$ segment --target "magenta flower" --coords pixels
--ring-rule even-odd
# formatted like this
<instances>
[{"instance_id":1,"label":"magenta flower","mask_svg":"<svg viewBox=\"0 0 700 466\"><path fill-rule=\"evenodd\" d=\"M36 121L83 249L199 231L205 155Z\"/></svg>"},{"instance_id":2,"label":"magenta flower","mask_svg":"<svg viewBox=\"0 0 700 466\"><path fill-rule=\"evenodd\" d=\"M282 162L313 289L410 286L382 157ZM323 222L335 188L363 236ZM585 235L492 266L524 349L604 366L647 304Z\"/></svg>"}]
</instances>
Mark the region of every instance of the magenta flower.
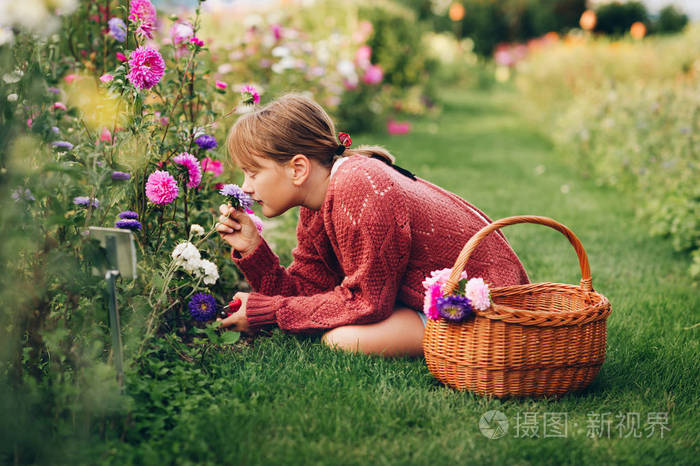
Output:
<instances>
[{"instance_id":1,"label":"magenta flower","mask_svg":"<svg viewBox=\"0 0 700 466\"><path fill-rule=\"evenodd\" d=\"M250 85L246 85L241 88L242 103L246 105L254 105L260 103L260 96L258 92L254 86Z\"/></svg>"},{"instance_id":2,"label":"magenta flower","mask_svg":"<svg viewBox=\"0 0 700 466\"><path fill-rule=\"evenodd\" d=\"M115 55L118 61L119 60L121 62L127 61L127 57L122 53L117 51Z\"/></svg>"},{"instance_id":3,"label":"magenta flower","mask_svg":"<svg viewBox=\"0 0 700 466\"><path fill-rule=\"evenodd\" d=\"M368 67L372 64L370 62L372 51L371 47L368 45L362 45L356 52L355 57L355 61L358 66L363 69Z\"/></svg>"},{"instance_id":4,"label":"magenta flower","mask_svg":"<svg viewBox=\"0 0 700 466\"><path fill-rule=\"evenodd\" d=\"M100 134L100 141L103 142L111 143L112 141L112 135L109 129L107 128L103 128Z\"/></svg>"},{"instance_id":5,"label":"magenta flower","mask_svg":"<svg viewBox=\"0 0 700 466\"><path fill-rule=\"evenodd\" d=\"M200 163L195 156L186 152L184 152L172 158L174 163L181 165L187 169L188 173L188 181L186 185L189 188L196 188L201 183L202 175Z\"/></svg>"},{"instance_id":6,"label":"magenta flower","mask_svg":"<svg viewBox=\"0 0 700 466\"><path fill-rule=\"evenodd\" d=\"M216 80L215 83L216 88L221 90L225 90L228 86L228 84L224 82Z\"/></svg>"},{"instance_id":7,"label":"magenta flower","mask_svg":"<svg viewBox=\"0 0 700 466\"><path fill-rule=\"evenodd\" d=\"M383 73L382 68L378 65L370 65L365 71L362 79L364 83L372 85L377 84L381 82L383 78Z\"/></svg>"},{"instance_id":8,"label":"magenta flower","mask_svg":"<svg viewBox=\"0 0 700 466\"><path fill-rule=\"evenodd\" d=\"M55 102L53 105L53 109L59 109L65 111L67 111L67 108L65 104L61 102Z\"/></svg>"},{"instance_id":9,"label":"magenta flower","mask_svg":"<svg viewBox=\"0 0 700 466\"><path fill-rule=\"evenodd\" d=\"M209 172L213 173L213 176L216 177L220 176L223 172L223 167L222 162L218 160L214 160L208 157L205 157L202 162L202 167L204 172Z\"/></svg>"},{"instance_id":10,"label":"magenta flower","mask_svg":"<svg viewBox=\"0 0 700 466\"><path fill-rule=\"evenodd\" d=\"M437 283L429 286L425 293L424 302L424 306L423 310L427 317L433 320L439 319L439 313L437 309L437 299L441 297L441 285Z\"/></svg>"},{"instance_id":11,"label":"magenta flower","mask_svg":"<svg viewBox=\"0 0 700 466\"><path fill-rule=\"evenodd\" d=\"M107 74L103 74L99 79L101 82L106 83L111 82L114 78L114 76L110 74L106 73Z\"/></svg>"},{"instance_id":12,"label":"magenta flower","mask_svg":"<svg viewBox=\"0 0 700 466\"><path fill-rule=\"evenodd\" d=\"M129 64L130 70L127 76L128 80L138 89L149 89L159 83L163 76L165 68L165 64L161 55L158 51L150 47L142 46L132 52L129 59Z\"/></svg>"},{"instance_id":13,"label":"magenta flower","mask_svg":"<svg viewBox=\"0 0 700 466\"><path fill-rule=\"evenodd\" d=\"M177 182L167 171L159 170L155 170L149 177L146 184L146 195L151 202L158 205L165 205L174 201L177 197L179 193L179 190Z\"/></svg>"},{"instance_id":14,"label":"magenta flower","mask_svg":"<svg viewBox=\"0 0 700 466\"><path fill-rule=\"evenodd\" d=\"M197 46L202 47L204 46L204 42L200 39L195 36L190 38L189 41Z\"/></svg>"},{"instance_id":15,"label":"magenta flower","mask_svg":"<svg viewBox=\"0 0 700 466\"><path fill-rule=\"evenodd\" d=\"M387 130L389 134L394 135L400 135L409 133L411 130L411 122L398 122L394 120L387 120Z\"/></svg>"},{"instance_id":16,"label":"magenta flower","mask_svg":"<svg viewBox=\"0 0 700 466\"><path fill-rule=\"evenodd\" d=\"M136 24L137 27L135 32L142 37L145 37L150 39L153 37L152 32L155 27L156 19L157 21L156 9L149 0L131 0L130 5L130 13L128 19Z\"/></svg>"}]
</instances>

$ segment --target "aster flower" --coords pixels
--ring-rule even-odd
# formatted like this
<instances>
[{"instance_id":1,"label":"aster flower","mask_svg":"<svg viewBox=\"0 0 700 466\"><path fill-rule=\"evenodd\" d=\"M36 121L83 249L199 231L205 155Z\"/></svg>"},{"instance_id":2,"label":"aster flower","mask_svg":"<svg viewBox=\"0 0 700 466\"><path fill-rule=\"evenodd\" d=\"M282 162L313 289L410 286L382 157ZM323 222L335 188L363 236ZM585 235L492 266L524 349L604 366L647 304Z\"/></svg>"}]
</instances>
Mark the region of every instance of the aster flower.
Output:
<instances>
[{"instance_id":1,"label":"aster flower","mask_svg":"<svg viewBox=\"0 0 700 466\"><path fill-rule=\"evenodd\" d=\"M182 242L177 245L176 246L171 254L171 256L179 265L183 265L184 262L197 262L201 260L201 256L199 251L193 243L186 241L187 242Z\"/></svg>"},{"instance_id":2,"label":"aster flower","mask_svg":"<svg viewBox=\"0 0 700 466\"><path fill-rule=\"evenodd\" d=\"M232 184L225 184L220 191L220 194L226 196L233 207L237 209L242 208L246 209L252 206L253 202L249 195L244 192L238 185Z\"/></svg>"},{"instance_id":3,"label":"aster flower","mask_svg":"<svg viewBox=\"0 0 700 466\"><path fill-rule=\"evenodd\" d=\"M86 206L86 207L91 205L95 208L99 208L99 200L95 198L91 200L89 197L85 196L76 196L78 197L74 197L73 202L75 205Z\"/></svg>"},{"instance_id":4,"label":"aster flower","mask_svg":"<svg viewBox=\"0 0 700 466\"><path fill-rule=\"evenodd\" d=\"M161 55L158 51L153 48L145 46L141 46L132 52L129 58L129 64L130 70L127 76L128 80L138 89L149 89L159 83L163 76L165 69L165 64Z\"/></svg>"},{"instance_id":5,"label":"aster flower","mask_svg":"<svg viewBox=\"0 0 700 466\"><path fill-rule=\"evenodd\" d=\"M53 146L60 149L64 149L68 151L73 149L73 144L69 142L65 141L55 141L51 143L52 145Z\"/></svg>"},{"instance_id":6,"label":"aster flower","mask_svg":"<svg viewBox=\"0 0 700 466\"><path fill-rule=\"evenodd\" d=\"M195 271L198 278L203 275L203 280L204 284L209 285L214 285L219 277L217 265L207 259L203 259L198 262L199 269Z\"/></svg>"},{"instance_id":7,"label":"aster flower","mask_svg":"<svg viewBox=\"0 0 700 466\"><path fill-rule=\"evenodd\" d=\"M249 209L246 209L246 212L249 216L253 222L259 234L262 234L263 228L264 230L264 225L262 221L259 217L255 215L253 211Z\"/></svg>"},{"instance_id":8,"label":"aster flower","mask_svg":"<svg viewBox=\"0 0 700 466\"><path fill-rule=\"evenodd\" d=\"M189 188L196 188L201 183L202 173L200 163L195 156L186 152L184 152L172 158L174 163L178 164L186 168L188 173L188 181L186 185Z\"/></svg>"},{"instance_id":9,"label":"aster flower","mask_svg":"<svg viewBox=\"0 0 700 466\"><path fill-rule=\"evenodd\" d=\"M202 161L202 166L203 172L209 172L213 173L214 177L218 177L223 173L223 169L222 162L218 160L214 160L206 156Z\"/></svg>"},{"instance_id":10,"label":"aster flower","mask_svg":"<svg viewBox=\"0 0 700 466\"><path fill-rule=\"evenodd\" d=\"M55 87L48 87L48 91L55 94L60 94L60 89L59 89Z\"/></svg>"},{"instance_id":11,"label":"aster flower","mask_svg":"<svg viewBox=\"0 0 700 466\"><path fill-rule=\"evenodd\" d=\"M132 177L129 173L118 171L113 171L111 175L112 179L115 180L123 181L128 180Z\"/></svg>"},{"instance_id":12,"label":"aster flower","mask_svg":"<svg viewBox=\"0 0 700 466\"><path fill-rule=\"evenodd\" d=\"M216 315L218 311L218 305L215 298L211 295L207 293L195 293L188 304L188 308L191 315L196 321L205 321L212 320Z\"/></svg>"},{"instance_id":13,"label":"aster flower","mask_svg":"<svg viewBox=\"0 0 700 466\"><path fill-rule=\"evenodd\" d=\"M250 85L246 85L241 88L242 103L246 105L254 105L260 103L260 96L258 92L254 86Z\"/></svg>"},{"instance_id":14,"label":"aster flower","mask_svg":"<svg viewBox=\"0 0 700 466\"><path fill-rule=\"evenodd\" d=\"M227 89L228 85L227 83L220 81L216 80L215 83L216 88L220 90L224 90Z\"/></svg>"},{"instance_id":15,"label":"aster flower","mask_svg":"<svg viewBox=\"0 0 700 466\"><path fill-rule=\"evenodd\" d=\"M188 40L192 43L196 45L194 46L202 47L204 46L204 42L200 39L196 37L192 37Z\"/></svg>"},{"instance_id":16,"label":"aster flower","mask_svg":"<svg viewBox=\"0 0 700 466\"><path fill-rule=\"evenodd\" d=\"M177 22L171 27L170 31L170 35L175 45L178 45L188 41L194 35L194 31L192 26L190 23L185 21L186 22Z\"/></svg>"},{"instance_id":17,"label":"aster flower","mask_svg":"<svg viewBox=\"0 0 700 466\"><path fill-rule=\"evenodd\" d=\"M468 280L465 289L465 295L470 301L474 309L479 310L486 310L491 304L489 292L489 288L482 278L473 278Z\"/></svg>"},{"instance_id":18,"label":"aster flower","mask_svg":"<svg viewBox=\"0 0 700 466\"><path fill-rule=\"evenodd\" d=\"M148 178L145 189L148 199L155 204L160 205L168 204L175 200L179 194L179 190L177 182L167 171L159 170L155 170Z\"/></svg>"},{"instance_id":19,"label":"aster flower","mask_svg":"<svg viewBox=\"0 0 700 466\"><path fill-rule=\"evenodd\" d=\"M443 287L450 277L452 271L449 267L444 269L432 271L430 277L428 277L421 283L426 291L424 299L424 312L430 319L435 320L439 319L439 314L436 306L438 298L442 297L443 291ZM467 275L466 272L462 272L459 279L466 279Z\"/></svg>"},{"instance_id":20,"label":"aster flower","mask_svg":"<svg viewBox=\"0 0 700 466\"><path fill-rule=\"evenodd\" d=\"M35 198L29 188L16 188L11 194L12 199L17 202L22 200L27 201L35 201Z\"/></svg>"},{"instance_id":21,"label":"aster flower","mask_svg":"<svg viewBox=\"0 0 700 466\"><path fill-rule=\"evenodd\" d=\"M208 150L218 147L218 144L214 136L209 135L205 134L196 138L194 141L201 149Z\"/></svg>"},{"instance_id":22,"label":"aster flower","mask_svg":"<svg viewBox=\"0 0 700 466\"><path fill-rule=\"evenodd\" d=\"M67 107L64 103L60 102L55 102L53 105L53 109L59 109L65 111L67 111Z\"/></svg>"},{"instance_id":23,"label":"aster flower","mask_svg":"<svg viewBox=\"0 0 700 466\"><path fill-rule=\"evenodd\" d=\"M102 142L106 142L111 143L112 141L112 135L109 129L105 128L103 128L100 134L100 141Z\"/></svg>"},{"instance_id":24,"label":"aster flower","mask_svg":"<svg viewBox=\"0 0 700 466\"><path fill-rule=\"evenodd\" d=\"M152 32L155 27L156 19L157 21L156 9L149 0L131 0L130 5L130 9L129 20L134 22L137 26L136 31L135 32L142 37L146 37L150 39L153 37Z\"/></svg>"},{"instance_id":25,"label":"aster flower","mask_svg":"<svg viewBox=\"0 0 700 466\"><path fill-rule=\"evenodd\" d=\"M112 74L106 73L101 76L100 76L99 80L104 83L108 83L112 81L113 81L114 77Z\"/></svg>"},{"instance_id":26,"label":"aster flower","mask_svg":"<svg viewBox=\"0 0 700 466\"><path fill-rule=\"evenodd\" d=\"M126 26L122 19L117 17L113 17L108 21L109 31L110 35L118 42L124 42L126 39Z\"/></svg>"},{"instance_id":27,"label":"aster flower","mask_svg":"<svg viewBox=\"0 0 700 466\"><path fill-rule=\"evenodd\" d=\"M127 57L122 53L117 51L115 55L118 61L119 60L121 62L127 61Z\"/></svg>"},{"instance_id":28,"label":"aster flower","mask_svg":"<svg viewBox=\"0 0 700 466\"><path fill-rule=\"evenodd\" d=\"M382 68L378 65L371 65L366 69L362 78L363 82L371 85L378 84L382 81L383 77L383 73Z\"/></svg>"},{"instance_id":29,"label":"aster flower","mask_svg":"<svg viewBox=\"0 0 700 466\"><path fill-rule=\"evenodd\" d=\"M202 236L206 233L204 229L201 225L197 224L192 224L190 228L190 233L197 236Z\"/></svg>"},{"instance_id":30,"label":"aster flower","mask_svg":"<svg viewBox=\"0 0 700 466\"><path fill-rule=\"evenodd\" d=\"M125 219L114 222L117 228L126 229L133 231L142 230L142 224L138 220L132 219Z\"/></svg>"},{"instance_id":31,"label":"aster flower","mask_svg":"<svg viewBox=\"0 0 700 466\"><path fill-rule=\"evenodd\" d=\"M137 212L126 210L128 211L123 211L118 214L118 217L122 219L136 219L138 218L138 214Z\"/></svg>"},{"instance_id":32,"label":"aster flower","mask_svg":"<svg viewBox=\"0 0 700 466\"><path fill-rule=\"evenodd\" d=\"M438 298L436 306L440 316L451 322L460 322L464 320L472 314L472 307L469 301L469 299L463 296L454 295L452 296L442 297Z\"/></svg>"}]
</instances>

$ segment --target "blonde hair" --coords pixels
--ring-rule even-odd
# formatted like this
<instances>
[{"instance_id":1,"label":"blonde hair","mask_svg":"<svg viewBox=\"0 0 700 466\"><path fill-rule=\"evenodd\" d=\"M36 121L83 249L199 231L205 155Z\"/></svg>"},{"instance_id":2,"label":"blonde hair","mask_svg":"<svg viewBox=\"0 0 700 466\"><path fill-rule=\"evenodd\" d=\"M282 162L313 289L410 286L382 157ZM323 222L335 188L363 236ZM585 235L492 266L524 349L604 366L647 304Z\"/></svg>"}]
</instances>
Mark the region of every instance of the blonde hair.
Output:
<instances>
[{"instance_id":1,"label":"blonde hair","mask_svg":"<svg viewBox=\"0 0 700 466\"><path fill-rule=\"evenodd\" d=\"M227 140L227 147L232 160L239 168L257 167L254 157L263 157L282 163L289 161L297 154L302 154L317 161L326 167L330 167L337 158L336 151L339 145L333 122L324 109L312 99L300 94L287 94L250 113L242 115L230 129ZM363 145L355 149L346 148L342 156L360 155L369 157L376 155L388 162L393 163L395 159L384 147Z\"/></svg>"}]
</instances>

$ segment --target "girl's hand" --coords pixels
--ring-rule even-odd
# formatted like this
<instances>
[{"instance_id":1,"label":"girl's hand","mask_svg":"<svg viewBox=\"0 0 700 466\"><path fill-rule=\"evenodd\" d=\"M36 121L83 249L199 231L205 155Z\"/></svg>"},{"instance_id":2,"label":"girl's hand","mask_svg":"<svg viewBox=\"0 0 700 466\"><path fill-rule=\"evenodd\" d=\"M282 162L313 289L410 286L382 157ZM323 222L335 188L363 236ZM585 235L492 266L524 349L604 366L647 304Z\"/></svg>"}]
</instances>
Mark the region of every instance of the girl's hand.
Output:
<instances>
[{"instance_id":1,"label":"girl's hand","mask_svg":"<svg viewBox=\"0 0 700 466\"><path fill-rule=\"evenodd\" d=\"M254 251L262 240L254 223L248 214L241 210L237 210L227 204L222 204L219 208L221 214L216 225L216 230L220 235L223 240L242 256L244 256Z\"/></svg>"},{"instance_id":2,"label":"girl's hand","mask_svg":"<svg viewBox=\"0 0 700 466\"><path fill-rule=\"evenodd\" d=\"M217 320L222 322L221 328L229 328L234 331L241 332L250 333L250 329L246 313L246 306L249 293L238 292L234 295L233 299L237 298L241 300L241 305L239 310L222 320L221 318L217 318Z\"/></svg>"}]
</instances>

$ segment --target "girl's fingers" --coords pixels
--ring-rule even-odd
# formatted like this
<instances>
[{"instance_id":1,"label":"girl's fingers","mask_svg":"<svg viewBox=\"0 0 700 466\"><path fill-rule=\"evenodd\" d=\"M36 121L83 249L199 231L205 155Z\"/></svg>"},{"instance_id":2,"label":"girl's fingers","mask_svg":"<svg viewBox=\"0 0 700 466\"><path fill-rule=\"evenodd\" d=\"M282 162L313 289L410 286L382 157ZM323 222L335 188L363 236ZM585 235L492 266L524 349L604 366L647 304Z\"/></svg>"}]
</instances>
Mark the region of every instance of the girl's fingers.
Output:
<instances>
[{"instance_id":1,"label":"girl's fingers","mask_svg":"<svg viewBox=\"0 0 700 466\"><path fill-rule=\"evenodd\" d=\"M223 215L219 217L219 223L227 226L234 229L239 230L241 227L239 222Z\"/></svg>"}]
</instances>

